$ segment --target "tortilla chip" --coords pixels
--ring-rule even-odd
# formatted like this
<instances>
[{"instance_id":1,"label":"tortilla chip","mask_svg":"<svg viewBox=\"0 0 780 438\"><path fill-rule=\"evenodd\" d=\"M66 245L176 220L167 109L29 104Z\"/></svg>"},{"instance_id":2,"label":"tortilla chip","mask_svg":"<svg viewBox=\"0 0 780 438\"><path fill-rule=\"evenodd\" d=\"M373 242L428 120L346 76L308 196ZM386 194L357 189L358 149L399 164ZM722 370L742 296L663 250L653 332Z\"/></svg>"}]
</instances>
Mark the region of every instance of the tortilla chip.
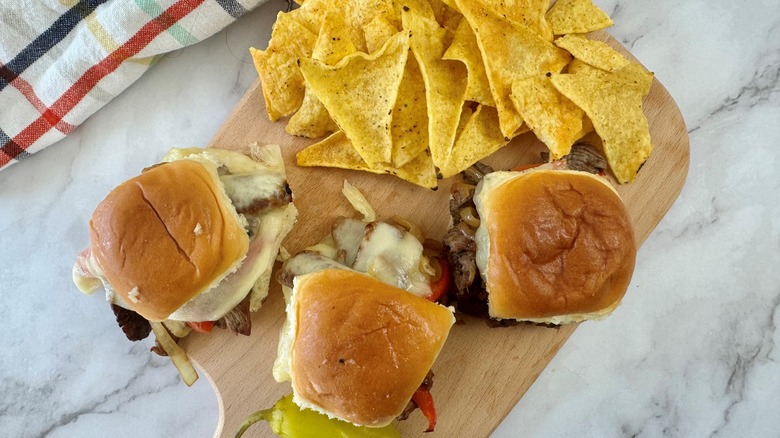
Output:
<instances>
[{"instance_id":1,"label":"tortilla chip","mask_svg":"<svg viewBox=\"0 0 780 438\"><path fill-rule=\"evenodd\" d=\"M398 169L386 168L386 171L404 180L425 188L434 189L438 187L438 180L435 167L431 158L429 150L424 150L414 159Z\"/></svg>"},{"instance_id":2,"label":"tortilla chip","mask_svg":"<svg viewBox=\"0 0 780 438\"><path fill-rule=\"evenodd\" d=\"M370 22L363 27L363 31L367 49L367 53L373 53L384 45L386 41L398 32L398 30L393 24L388 21L384 15L378 15Z\"/></svg>"},{"instance_id":3,"label":"tortilla chip","mask_svg":"<svg viewBox=\"0 0 780 438\"><path fill-rule=\"evenodd\" d=\"M297 165L305 167L333 167L345 169L361 170L373 173L384 173L382 170L373 168L367 165L354 148L349 140L346 136L343 131L338 130L323 140L310 146L309 146L297 153Z\"/></svg>"},{"instance_id":4,"label":"tortilla chip","mask_svg":"<svg viewBox=\"0 0 780 438\"><path fill-rule=\"evenodd\" d=\"M442 0L443 4L444 3L449 7L459 13L460 13L460 11L457 5L455 0Z\"/></svg>"},{"instance_id":5,"label":"tortilla chip","mask_svg":"<svg viewBox=\"0 0 780 438\"><path fill-rule=\"evenodd\" d=\"M459 120L457 128L456 140L460 136L467 123L470 119L474 111L473 110L470 103L466 102L463 106Z\"/></svg>"},{"instance_id":6,"label":"tortilla chip","mask_svg":"<svg viewBox=\"0 0 780 438\"><path fill-rule=\"evenodd\" d=\"M654 79L654 74L646 69L639 63L631 62L632 63L614 72L618 75L617 77L621 82L627 86L633 87L637 87L643 97L648 95Z\"/></svg>"},{"instance_id":7,"label":"tortilla chip","mask_svg":"<svg viewBox=\"0 0 780 438\"><path fill-rule=\"evenodd\" d=\"M573 58L567 66L565 72L574 74L583 69L589 69L593 68L593 67L582 61L578 59Z\"/></svg>"},{"instance_id":8,"label":"tortilla chip","mask_svg":"<svg viewBox=\"0 0 780 438\"><path fill-rule=\"evenodd\" d=\"M312 59L316 59L333 66L346 56L357 51L350 39L349 31L340 13L331 11L324 18L320 32L312 52ZM290 119L285 129L288 134L312 138L316 138L339 129L332 119L324 106L314 94L310 87L306 84L303 102L300 108Z\"/></svg>"},{"instance_id":9,"label":"tortilla chip","mask_svg":"<svg viewBox=\"0 0 780 438\"><path fill-rule=\"evenodd\" d=\"M457 0L457 4L475 32L484 63L490 87L498 112L502 133L509 139L515 136L522 123L522 119L515 109L510 97L512 83L517 80L550 72L557 73L568 63L570 56L565 50L556 47L549 41L538 35L525 26L520 25L496 15L490 7L483 6L479 0Z\"/></svg>"},{"instance_id":10,"label":"tortilla chip","mask_svg":"<svg viewBox=\"0 0 780 438\"><path fill-rule=\"evenodd\" d=\"M512 88L512 98L518 111L524 120L540 141L546 145L550 151L552 159L556 160L568 154L578 134L582 128L583 111L572 102L555 89L547 75L539 75L514 82Z\"/></svg>"},{"instance_id":11,"label":"tortilla chip","mask_svg":"<svg viewBox=\"0 0 780 438\"><path fill-rule=\"evenodd\" d=\"M442 26L454 34L462 17L462 15L454 7L454 0L429 0L430 5L433 12L434 19Z\"/></svg>"},{"instance_id":12,"label":"tortilla chip","mask_svg":"<svg viewBox=\"0 0 780 438\"><path fill-rule=\"evenodd\" d=\"M335 66L329 66L320 61L306 58L300 60L300 68L307 83L322 102L332 117L345 133L365 162L371 166L390 162L392 155L392 138L391 134L392 114L407 61L409 50L409 32L399 32L374 54L355 53L346 57Z\"/></svg>"},{"instance_id":13,"label":"tortilla chip","mask_svg":"<svg viewBox=\"0 0 780 438\"><path fill-rule=\"evenodd\" d=\"M546 18L546 13L549 8L550 0L506 0L508 1L497 2L499 6L496 11L506 15L508 19L512 20L519 24L527 26L538 35L548 41L553 41L553 32L552 27L548 22Z\"/></svg>"},{"instance_id":14,"label":"tortilla chip","mask_svg":"<svg viewBox=\"0 0 780 438\"><path fill-rule=\"evenodd\" d=\"M378 16L382 16L392 24L396 29L400 29L400 13L396 10L397 8L394 0L348 0L341 2L337 2L333 0L336 8L344 13L347 24L353 31L353 42L360 52L368 52L367 43L363 34L363 27L369 24Z\"/></svg>"},{"instance_id":15,"label":"tortilla chip","mask_svg":"<svg viewBox=\"0 0 780 438\"><path fill-rule=\"evenodd\" d=\"M591 119L587 115L583 114L582 125L581 129L575 136L575 142L581 139L595 130L594 129Z\"/></svg>"},{"instance_id":16,"label":"tortilla chip","mask_svg":"<svg viewBox=\"0 0 780 438\"><path fill-rule=\"evenodd\" d=\"M329 10L334 8L334 0L312 0L306 2L306 4L287 13L289 17L305 27L313 34L318 35L324 19Z\"/></svg>"},{"instance_id":17,"label":"tortilla chip","mask_svg":"<svg viewBox=\"0 0 780 438\"><path fill-rule=\"evenodd\" d=\"M447 7L446 3L442 0L427 0L431 8L434 18L434 20L441 24Z\"/></svg>"},{"instance_id":18,"label":"tortilla chip","mask_svg":"<svg viewBox=\"0 0 780 438\"><path fill-rule=\"evenodd\" d=\"M448 30L450 33L454 35L459 25L463 18L462 14L458 11L447 5L445 5L444 12L439 22L441 26Z\"/></svg>"},{"instance_id":19,"label":"tortilla chip","mask_svg":"<svg viewBox=\"0 0 780 438\"><path fill-rule=\"evenodd\" d=\"M356 48L350 38L350 33L340 11L333 10L328 13L324 19L316 42L312 52L312 58L322 61L329 65L334 65L341 61L344 57L356 52Z\"/></svg>"},{"instance_id":20,"label":"tortilla chip","mask_svg":"<svg viewBox=\"0 0 780 438\"><path fill-rule=\"evenodd\" d=\"M480 104L469 118L458 137L446 164L440 168L441 175L445 178L456 174L466 169L481 159L490 155L508 143L500 132L498 114L495 108Z\"/></svg>"},{"instance_id":21,"label":"tortilla chip","mask_svg":"<svg viewBox=\"0 0 780 438\"><path fill-rule=\"evenodd\" d=\"M396 33L402 27L401 16L404 10L413 10L432 20L437 20L437 15L435 14L433 4L427 0L392 0L393 9L392 13L383 14L376 16L382 18L387 23L391 25L395 32L387 37L382 38L386 30L381 28L387 26L383 23L376 23L377 19L375 18L364 27L366 41L369 48L369 54L372 50L368 44L369 38L368 32L372 33L371 37L375 39L375 48L381 47L385 40ZM442 7L437 2L437 7ZM368 27L374 27L371 29L365 29ZM352 0L356 2L362 0ZM376 2L381 0L372 0Z\"/></svg>"},{"instance_id":22,"label":"tortilla chip","mask_svg":"<svg viewBox=\"0 0 780 438\"><path fill-rule=\"evenodd\" d=\"M295 19L313 33L318 34L323 20L329 10L334 10L340 12L350 32L350 39L359 51L366 52L366 46L363 34L363 27L372 21L376 16L384 15L396 28L400 28L400 15L395 11L394 0L307 0L305 4L289 13L294 15Z\"/></svg>"},{"instance_id":23,"label":"tortilla chip","mask_svg":"<svg viewBox=\"0 0 780 438\"><path fill-rule=\"evenodd\" d=\"M391 129L393 145L392 162L393 166L400 167L408 163L422 152L428 148L428 120L424 81L418 63L412 55L407 61L406 69L402 80L393 112Z\"/></svg>"},{"instance_id":24,"label":"tortilla chip","mask_svg":"<svg viewBox=\"0 0 780 438\"><path fill-rule=\"evenodd\" d=\"M575 33L585 33L609 27L613 25L611 18L603 11L593 4L591 0L558 0L546 14L546 19L551 24L554 35L561 35Z\"/></svg>"},{"instance_id":25,"label":"tortilla chip","mask_svg":"<svg viewBox=\"0 0 780 438\"><path fill-rule=\"evenodd\" d=\"M392 174L400 178L422 187L429 188L436 188L438 184L433 163L427 150L422 152L414 159L401 168L397 169L387 166L371 167L366 164L355 150L346 135L342 131L338 131L322 141L306 148L297 154L297 165L307 167L322 166L365 171L378 174Z\"/></svg>"},{"instance_id":26,"label":"tortilla chip","mask_svg":"<svg viewBox=\"0 0 780 438\"><path fill-rule=\"evenodd\" d=\"M443 59L462 61L466 66L468 71L466 92L465 99L471 101L477 102L484 105L496 106L495 100L493 99L482 59L476 37L472 29L467 20L461 20L450 46L444 54Z\"/></svg>"},{"instance_id":27,"label":"tortilla chip","mask_svg":"<svg viewBox=\"0 0 780 438\"><path fill-rule=\"evenodd\" d=\"M440 27L438 23L421 15L411 8L402 14L403 28L411 31L411 50L419 65L424 80L428 117L429 147L434 164L439 167L444 164L454 143L467 84L467 69L461 62L442 59L446 47L447 31Z\"/></svg>"},{"instance_id":28,"label":"tortilla chip","mask_svg":"<svg viewBox=\"0 0 780 438\"><path fill-rule=\"evenodd\" d=\"M318 138L328 133L338 130L338 126L330 116L327 110L308 85L305 88L304 98L301 106L298 110L289 120L284 130L289 134L309 138Z\"/></svg>"},{"instance_id":29,"label":"tortilla chip","mask_svg":"<svg viewBox=\"0 0 780 438\"><path fill-rule=\"evenodd\" d=\"M607 76L593 75L582 71L575 74L553 74L551 80L556 89L571 100L587 114L603 143L604 152L611 169L620 183L628 183L635 179L637 171L650 155L652 147L647 119L642 109L642 89L638 86L626 86L625 78L618 73L602 72Z\"/></svg>"},{"instance_id":30,"label":"tortilla chip","mask_svg":"<svg viewBox=\"0 0 780 438\"><path fill-rule=\"evenodd\" d=\"M280 12L273 27L271 40L266 50L249 49L260 78L267 112L271 122L293 113L302 105L304 95L304 80L297 65L297 60L302 57L310 57L317 36L295 20L289 15Z\"/></svg>"},{"instance_id":31,"label":"tortilla chip","mask_svg":"<svg viewBox=\"0 0 780 438\"><path fill-rule=\"evenodd\" d=\"M637 89L643 97L648 94L653 82L654 77L653 73L648 71L640 64L632 62L620 69L613 72L609 72L575 59L569 64L568 73L577 74L584 74L605 80L620 82L625 86Z\"/></svg>"},{"instance_id":32,"label":"tortilla chip","mask_svg":"<svg viewBox=\"0 0 780 438\"><path fill-rule=\"evenodd\" d=\"M615 71L627 66L630 62L629 60L605 43L588 39L580 35L575 35L571 34L555 40L555 45L566 50L576 58L592 66L609 71Z\"/></svg>"}]
</instances>

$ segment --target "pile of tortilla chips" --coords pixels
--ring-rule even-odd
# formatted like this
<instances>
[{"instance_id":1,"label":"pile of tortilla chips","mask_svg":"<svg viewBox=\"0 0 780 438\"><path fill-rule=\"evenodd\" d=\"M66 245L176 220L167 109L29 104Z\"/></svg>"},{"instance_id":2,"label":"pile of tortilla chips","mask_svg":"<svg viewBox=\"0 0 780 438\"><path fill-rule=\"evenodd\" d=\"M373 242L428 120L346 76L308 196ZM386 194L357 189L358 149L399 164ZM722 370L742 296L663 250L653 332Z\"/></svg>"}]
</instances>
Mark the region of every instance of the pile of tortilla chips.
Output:
<instances>
[{"instance_id":1,"label":"pile of tortilla chips","mask_svg":"<svg viewBox=\"0 0 780 438\"><path fill-rule=\"evenodd\" d=\"M304 0L299 8L287 13L279 13L267 50L250 49L260 76L269 118L275 120L289 116L286 132L310 138L327 137L300 152L297 157L300 166L325 166L392 174L423 187L437 188L437 179L454 175L507 144L514 137L531 130L549 149L552 160L568 154L573 143L595 129L611 169L620 183L631 182L652 149L647 121L642 109L642 100L648 93L654 76L604 43L588 39L584 34L611 26L612 20L589 0L558 0L551 9L547 0Z\"/></svg>"}]
</instances>

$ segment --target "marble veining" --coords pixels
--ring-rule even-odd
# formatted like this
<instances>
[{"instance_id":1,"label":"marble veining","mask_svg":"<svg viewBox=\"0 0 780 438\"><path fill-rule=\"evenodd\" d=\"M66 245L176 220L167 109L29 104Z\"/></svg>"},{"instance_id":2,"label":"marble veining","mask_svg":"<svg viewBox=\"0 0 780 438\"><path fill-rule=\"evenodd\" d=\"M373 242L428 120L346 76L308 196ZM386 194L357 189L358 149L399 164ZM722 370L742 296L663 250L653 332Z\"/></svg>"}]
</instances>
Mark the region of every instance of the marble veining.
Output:
<instances>
[{"instance_id":1,"label":"marble veining","mask_svg":"<svg viewBox=\"0 0 780 438\"><path fill-rule=\"evenodd\" d=\"M780 14L778 0L742 2L691 0L596 0L616 21L610 32L650 68L674 96L685 117L691 140L691 164L688 179L679 199L640 250L630 290L620 308L608 320L583 324L495 432L494 437L664 437L780 437L780 355L775 347L780 335ZM167 360L149 354L150 340L130 344L115 325L113 315L101 296L82 297L70 283L70 263L88 241L87 221L94 207L112 187L159 159L167 147L203 145L211 138L256 76L246 47L264 47L281 0L272 0L211 39L163 57L147 74L61 142L0 173L0 309L5 329L0 341L0 437L211 436L217 422L217 401L205 378L187 389Z\"/></svg>"}]
</instances>

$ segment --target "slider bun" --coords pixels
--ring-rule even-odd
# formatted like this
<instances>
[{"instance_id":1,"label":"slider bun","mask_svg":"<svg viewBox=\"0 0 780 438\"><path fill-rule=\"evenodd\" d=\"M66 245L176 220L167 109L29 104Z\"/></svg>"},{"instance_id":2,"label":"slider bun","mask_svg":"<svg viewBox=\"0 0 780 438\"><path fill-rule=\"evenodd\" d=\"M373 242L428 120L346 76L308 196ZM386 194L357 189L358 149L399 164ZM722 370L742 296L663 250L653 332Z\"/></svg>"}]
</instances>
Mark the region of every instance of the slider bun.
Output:
<instances>
[{"instance_id":1,"label":"slider bun","mask_svg":"<svg viewBox=\"0 0 780 438\"><path fill-rule=\"evenodd\" d=\"M498 172L486 176L475 199L481 221L477 234L478 250L477 260L489 294L489 314L496 318L544 323L561 324L606 317L615 309L626 292L635 265L636 243L630 217L619 195L605 179L585 172L544 169L521 172Z\"/></svg>"},{"instance_id":2,"label":"slider bun","mask_svg":"<svg viewBox=\"0 0 780 438\"><path fill-rule=\"evenodd\" d=\"M301 406L359 425L381 427L390 423L401 413L431 368L443 345L454 322L454 316L449 309L360 273L352 271L329 269L296 278L289 313L295 332L289 354L289 366L295 402Z\"/></svg>"},{"instance_id":3,"label":"slider bun","mask_svg":"<svg viewBox=\"0 0 780 438\"><path fill-rule=\"evenodd\" d=\"M90 222L92 253L104 275L121 299L136 312L151 321L162 321L187 301L215 285L236 268L248 251L248 237L235 210L226 195L213 165L186 159L158 165L118 186L97 207Z\"/></svg>"}]
</instances>

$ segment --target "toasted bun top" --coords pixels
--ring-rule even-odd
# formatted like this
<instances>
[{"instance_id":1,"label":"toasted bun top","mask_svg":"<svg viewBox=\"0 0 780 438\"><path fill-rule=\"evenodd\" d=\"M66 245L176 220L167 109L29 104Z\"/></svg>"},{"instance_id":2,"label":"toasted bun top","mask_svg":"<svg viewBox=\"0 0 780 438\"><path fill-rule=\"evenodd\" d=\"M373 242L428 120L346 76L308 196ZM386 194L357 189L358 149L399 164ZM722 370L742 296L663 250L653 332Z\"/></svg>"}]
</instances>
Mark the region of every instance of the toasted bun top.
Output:
<instances>
[{"instance_id":1,"label":"toasted bun top","mask_svg":"<svg viewBox=\"0 0 780 438\"><path fill-rule=\"evenodd\" d=\"M220 184L215 170L190 159L161 164L118 186L97 206L90 222L92 253L104 275L121 299L143 317L153 321L163 320L187 301L213 285L234 269L248 251L248 237Z\"/></svg>"},{"instance_id":2,"label":"toasted bun top","mask_svg":"<svg viewBox=\"0 0 780 438\"><path fill-rule=\"evenodd\" d=\"M585 172L553 170L533 170L522 173L498 172L487 176L475 199L481 220L478 236L478 259L488 266L479 266L489 293L489 312L492 317L540 322L564 323L605 316L615 308L625 293L632 275L635 262L636 246L632 225L624 203L605 179Z\"/></svg>"},{"instance_id":3,"label":"toasted bun top","mask_svg":"<svg viewBox=\"0 0 780 438\"><path fill-rule=\"evenodd\" d=\"M379 427L388 424L400 414L431 368L449 333L455 318L449 309L360 273L344 270L325 270L296 278L292 309L297 329L291 352L291 378L296 401L300 405L355 424Z\"/></svg>"}]
</instances>

